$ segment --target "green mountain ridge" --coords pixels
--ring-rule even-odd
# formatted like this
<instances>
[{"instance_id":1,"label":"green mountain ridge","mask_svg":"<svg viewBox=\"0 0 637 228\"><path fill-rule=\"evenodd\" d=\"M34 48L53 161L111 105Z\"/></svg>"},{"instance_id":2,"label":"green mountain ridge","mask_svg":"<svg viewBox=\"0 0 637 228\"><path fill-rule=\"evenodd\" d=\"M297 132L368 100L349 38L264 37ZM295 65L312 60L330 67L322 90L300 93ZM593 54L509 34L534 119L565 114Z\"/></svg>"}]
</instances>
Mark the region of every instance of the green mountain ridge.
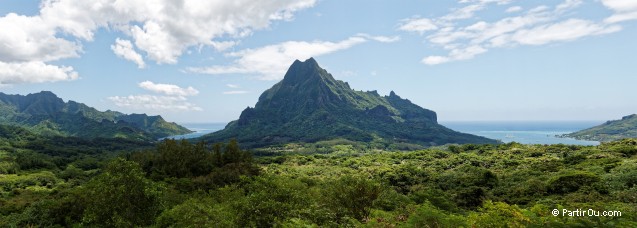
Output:
<instances>
[{"instance_id":1,"label":"green mountain ridge","mask_svg":"<svg viewBox=\"0 0 637 228\"><path fill-rule=\"evenodd\" d=\"M497 143L497 141L473 135L456 132L437 123L437 116L435 112L422 108L399 96L392 91L389 96L381 96L375 91L358 91L351 89L348 83L334 79L330 73L320 67L314 59L310 58L304 62L297 60L292 64L282 80L261 94L254 108L248 107L241 114L238 120L230 122L223 130L202 136L203 141L224 141L235 137L243 146L256 147L297 142L312 142L342 138L354 141L415 144L423 146L431 146L452 143Z\"/></svg>"},{"instance_id":2,"label":"green mountain ridge","mask_svg":"<svg viewBox=\"0 0 637 228\"><path fill-rule=\"evenodd\" d=\"M185 134L191 131L175 123L167 122L160 116L149 116L145 114L132 114L128 115L118 112L109 110L102 112L84 104L73 101L65 102L50 91L43 91L38 93L24 95L8 95L0 92L0 124L20 126L46 136L70 136L84 138L124 138L142 140L152 140L172 135Z\"/></svg>"},{"instance_id":3,"label":"green mountain ridge","mask_svg":"<svg viewBox=\"0 0 637 228\"><path fill-rule=\"evenodd\" d=\"M637 138L637 114L634 114L626 116L619 120L608 121L603 124L568 134L564 135L565 137L569 137L577 139L597 141L604 142L617 140L627 138Z\"/></svg>"}]
</instances>

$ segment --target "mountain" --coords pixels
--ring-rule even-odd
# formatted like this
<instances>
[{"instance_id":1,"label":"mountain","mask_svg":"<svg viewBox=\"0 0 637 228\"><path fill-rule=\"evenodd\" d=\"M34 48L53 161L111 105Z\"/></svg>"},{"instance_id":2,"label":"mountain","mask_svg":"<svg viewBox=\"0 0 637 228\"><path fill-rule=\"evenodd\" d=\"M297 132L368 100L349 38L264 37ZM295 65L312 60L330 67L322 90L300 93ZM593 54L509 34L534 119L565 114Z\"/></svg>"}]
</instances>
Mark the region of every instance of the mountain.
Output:
<instances>
[{"instance_id":1,"label":"mountain","mask_svg":"<svg viewBox=\"0 0 637 228\"><path fill-rule=\"evenodd\" d=\"M167 136L187 133L191 131L179 125L165 121L161 116L148 116L144 114L132 114L128 115L114 111L101 112L84 104L73 101L65 102L50 91L43 91L38 93L24 95L8 95L0 92L0 124L21 126L38 133L51 136L71 136L85 138L124 138L144 140L156 139Z\"/></svg>"},{"instance_id":2,"label":"mountain","mask_svg":"<svg viewBox=\"0 0 637 228\"><path fill-rule=\"evenodd\" d=\"M255 147L292 142L312 142L342 138L350 140L367 142L376 141L415 144L426 146L440 145L450 143L497 143L497 141L451 130L437 123L436 113L430 110L424 109L397 95L393 91L387 96L381 96L375 91L356 91L350 88L349 83L334 79L330 73L320 67L314 59L310 58L304 62L297 60L292 64L282 80L261 94L254 108L249 107L242 111L238 120L230 122L223 130L202 136L203 141L224 141L234 137L244 146Z\"/></svg>"},{"instance_id":3,"label":"mountain","mask_svg":"<svg viewBox=\"0 0 637 228\"><path fill-rule=\"evenodd\" d=\"M620 120L616 120L608 121L603 124L579 131L564 135L564 136L583 140L600 141L612 141L625 138L637 138L637 114L633 114L631 115L625 116Z\"/></svg>"}]
</instances>

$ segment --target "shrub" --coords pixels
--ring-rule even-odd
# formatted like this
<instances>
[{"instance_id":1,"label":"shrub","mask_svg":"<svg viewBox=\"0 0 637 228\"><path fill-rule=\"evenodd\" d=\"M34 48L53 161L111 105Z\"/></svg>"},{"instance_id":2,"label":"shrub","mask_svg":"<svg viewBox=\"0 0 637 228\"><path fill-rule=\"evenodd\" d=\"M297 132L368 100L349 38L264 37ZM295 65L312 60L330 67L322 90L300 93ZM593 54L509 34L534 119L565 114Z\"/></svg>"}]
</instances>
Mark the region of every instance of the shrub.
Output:
<instances>
[{"instance_id":1,"label":"shrub","mask_svg":"<svg viewBox=\"0 0 637 228\"><path fill-rule=\"evenodd\" d=\"M328 208L333 211L337 218L342 219L340 218L350 217L361 221L369 216L373 203L381 195L382 189L380 183L369 179L349 175L345 175L338 179L329 182L325 184L323 194Z\"/></svg>"},{"instance_id":2,"label":"shrub","mask_svg":"<svg viewBox=\"0 0 637 228\"><path fill-rule=\"evenodd\" d=\"M576 172L572 172L560 175L549 180L548 187L548 192L552 194L562 194L574 192L578 190L583 186L590 186L600 181L600 178L596 175L592 173L578 171Z\"/></svg>"},{"instance_id":3,"label":"shrub","mask_svg":"<svg viewBox=\"0 0 637 228\"><path fill-rule=\"evenodd\" d=\"M403 227L429 227L433 228L446 227L462 227L466 226L465 218L459 215L455 215L437 208L430 203L426 202L426 203L417 208L416 212L410 216L406 223Z\"/></svg>"}]
</instances>

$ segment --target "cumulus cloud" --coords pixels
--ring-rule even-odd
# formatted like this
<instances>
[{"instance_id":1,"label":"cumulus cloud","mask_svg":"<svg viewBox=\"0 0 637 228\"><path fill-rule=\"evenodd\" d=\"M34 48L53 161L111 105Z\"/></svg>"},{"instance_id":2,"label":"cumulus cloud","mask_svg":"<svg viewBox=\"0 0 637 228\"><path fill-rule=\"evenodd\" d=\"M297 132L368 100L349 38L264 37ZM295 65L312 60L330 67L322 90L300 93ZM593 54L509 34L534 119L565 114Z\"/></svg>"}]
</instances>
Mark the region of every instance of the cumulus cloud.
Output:
<instances>
[{"instance_id":1,"label":"cumulus cloud","mask_svg":"<svg viewBox=\"0 0 637 228\"><path fill-rule=\"evenodd\" d=\"M602 0L604 5L619 12L615 17L606 18L606 22L572 18L571 11L582 5L582 0L566 0L552 7L540 5L523 12L521 7L514 6L504 10L515 15L497 19L493 21L480 20L475 16L476 12L487 9L489 4L497 4L502 5L507 4L511 1L485 0L462 0L460 4L470 4L453 11L446 15L435 18L414 18L402 20L399 30L419 33L424 36L428 42L447 51L447 55L432 55L424 57L422 63L429 65L435 65L453 61L471 59L478 55L487 52L490 48L511 47L519 45L541 45L556 42L566 42L589 36L596 36L620 31L623 27L613 23L630 17L626 12L633 12L637 7L637 3L634 4L619 0Z\"/></svg>"},{"instance_id":2,"label":"cumulus cloud","mask_svg":"<svg viewBox=\"0 0 637 228\"><path fill-rule=\"evenodd\" d=\"M189 102L187 97L196 95L200 92L192 87L183 88L176 85L155 83L150 81L145 81L138 84L139 87L152 92L163 94L162 96L145 94L140 95L116 96L106 98L110 100L117 106L140 110L151 110L174 111L200 111L203 109Z\"/></svg>"},{"instance_id":3,"label":"cumulus cloud","mask_svg":"<svg viewBox=\"0 0 637 228\"><path fill-rule=\"evenodd\" d=\"M225 36L238 37L249 35L253 30L267 28L273 20L288 20L292 18L293 12L315 5L315 0L253 1L249 0L227 1L189 1L177 2L169 0L162 0L159 4L155 3L146 5L156 5L156 7L150 7L147 17L142 19L143 24L126 26L130 31L137 47L147 53L149 58L159 63L176 63L178 58L186 48L198 45L210 45L217 49L224 49L229 47L234 43L213 41L213 39ZM140 11L144 11L149 6L144 5L140 8L133 6L128 8Z\"/></svg>"},{"instance_id":4,"label":"cumulus cloud","mask_svg":"<svg viewBox=\"0 0 637 228\"><path fill-rule=\"evenodd\" d=\"M191 103L189 103L185 97L175 96L165 96L143 95L131 95L129 96L118 96L108 97L108 99L114 102L116 106L123 107L141 110L146 110L177 111L201 111L203 109Z\"/></svg>"},{"instance_id":5,"label":"cumulus cloud","mask_svg":"<svg viewBox=\"0 0 637 228\"><path fill-rule=\"evenodd\" d=\"M186 88L182 88L176 85L168 84L157 84L150 81L146 81L139 83L139 87L151 91L158 93L161 93L166 95L179 96L192 96L196 95L200 92L199 91L190 86Z\"/></svg>"},{"instance_id":6,"label":"cumulus cloud","mask_svg":"<svg viewBox=\"0 0 637 228\"><path fill-rule=\"evenodd\" d=\"M9 63L0 61L0 84L12 84L35 83L63 81L74 80L78 78L78 74L72 67L49 65L43 62L37 61Z\"/></svg>"},{"instance_id":7,"label":"cumulus cloud","mask_svg":"<svg viewBox=\"0 0 637 228\"><path fill-rule=\"evenodd\" d=\"M30 17L9 13L4 17L0 17L0 51L0 61L8 62L27 61L49 61L73 57L78 57L81 50L81 45L75 42L56 37L55 27L48 25L46 21L39 17Z\"/></svg>"},{"instance_id":8,"label":"cumulus cloud","mask_svg":"<svg viewBox=\"0 0 637 228\"><path fill-rule=\"evenodd\" d=\"M354 36L338 42L320 41L307 42L303 41L289 41L253 49L247 49L227 54L227 56L237 58L231 65L218 65L200 68L186 68L189 72L205 74L228 74L239 73L244 74L246 73L259 74L263 80L280 80L291 63L296 59L307 59L311 57L315 57L341 50L347 49L358 44L368 41L368 39L361 36Z\"/></svg>"},{"instance_id":9,"label":"cumulus cloud","mask_svg":"<svg viewBox=\"0 0 637 228\"><path fill-rule=\"evenodd\" d=\"M291 20L296 11L314 6L317 0L267 0L259 1L245 0L223 1L208 1L186 0L182 1L162 0L129 0L125 1L107 0L49 0L41 2L39 14L32 16L27 16L10 13L0 19L0 61L7 63L24 62L48 62L80 56L82 52L82 42L92 41L97 30L101 28L123 32L129 38L116 40L112 50L120 57L134 62L140 67L145 66L144 57L149 58L159 64L176 64L179 58L188 48L208 46L221 52L237 44L236 40L249 35L254 31L266 28L274 21ZM143 55L134 50L139 50Z\"/></svg>"},{"instance_id":10,"label":"cumulus cloud","mask_svg":"<svg viewBox=\"0 0 637 228\"><path fill-rule=\"evenodd\" d=\"M138 68L143 69L141 68L145 68L145 63L141 55L134 50L132 43L128 40L123 40L117 37L115 45L111 45L111 48L116 55L120 57L133 62L137 64Z\"/></svg>"}]
</instances>

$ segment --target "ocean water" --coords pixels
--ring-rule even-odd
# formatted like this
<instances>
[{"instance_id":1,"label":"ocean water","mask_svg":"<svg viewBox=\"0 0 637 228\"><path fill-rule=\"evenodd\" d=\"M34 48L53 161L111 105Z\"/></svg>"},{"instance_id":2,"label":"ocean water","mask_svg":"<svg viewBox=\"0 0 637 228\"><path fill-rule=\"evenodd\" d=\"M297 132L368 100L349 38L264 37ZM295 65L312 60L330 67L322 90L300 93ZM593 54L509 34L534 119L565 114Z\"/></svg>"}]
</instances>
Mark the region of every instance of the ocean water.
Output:
<instances>
[{"instance_id":1,"label":"ocean water","mask_svg":"<svg viewBox=\"0 0 637 228\"><path fill-rule=\"evenodd\" d=\"M532 122L492 122L482 122L456 121L454 122L441 122L441 124L451 129L461 132L482 136L493 139L500 140L506 143L515 141L524 144L561 144L588 145L599 145L598 141L587 141L568 138L561 138L556 136L565 134L584 129L601 124L604 121L576 121L564 122L554 121ZM181 125L196 132L190 134L170 136L166 138L183 139L194 138L223 129L227 123L181 123Z\"/></svg>"},{"instance_id":2,"label":"ocean water","mask_svg":"<svg viewBox=\"0 0 637 228\"><path fill-rule=\"evenodd\" d=\"M495 122L491 121L477 122L459 121L457 122L441 122L441 124L451 129L462 132L499 140L506 143L513 141L524 144L560 144L583 145L599 145L598 141L588 141L556 137L557 136L596 126L605 121L535 121L523 122L519 121L511 122Z\"/></svg>"},{"instance_id":3,"label":"ocean water","mask_svg":"<svg viewBox=\"0 0 637 228\"><path fill-rule=\"evenodd\" d=\"M220 130L224 129L227 123L179 123L180 125L185 127L195 132L187 134L181 135L176 135L167 137L165 138L179 139L183 139L196 138L204 135L210 133Z\"/></svg>"}]
</instances>

